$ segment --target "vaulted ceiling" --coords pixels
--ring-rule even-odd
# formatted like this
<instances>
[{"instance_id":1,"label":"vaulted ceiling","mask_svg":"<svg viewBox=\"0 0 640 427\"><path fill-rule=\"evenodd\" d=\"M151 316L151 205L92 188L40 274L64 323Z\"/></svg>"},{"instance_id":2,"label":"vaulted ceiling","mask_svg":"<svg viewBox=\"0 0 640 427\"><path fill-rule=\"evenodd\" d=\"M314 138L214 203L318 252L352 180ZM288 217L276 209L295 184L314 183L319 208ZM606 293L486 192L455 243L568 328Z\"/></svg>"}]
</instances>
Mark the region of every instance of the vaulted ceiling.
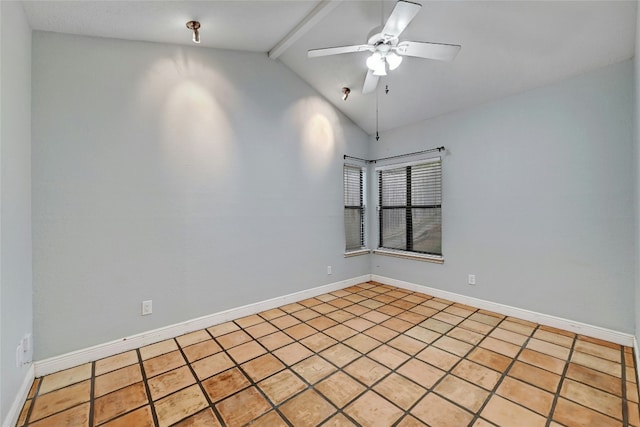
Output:
<instances>
[{"instance_id":1,"label":"vaulted ceiling","mask_svg":"<svg viewBox=\"0 0 640 427\"><path fill-rule=\"evenodd\" d=\"M307 49L367 43L367 34L388 17L396 1L355 1L323 0L251 1L235 0L230 1L25 1L24 6L32 28L37 30L145 41L180 44L192 44L185 22L194 19L201 21L201 47L270 53L301 77L369 134L398 127L521 92L632 57L634 50L636 14L636 1L437 1L417 0L423 7L399 39L463 45L453 63L407 57L399 67L381 79L376 92L362 95L362 86L367 69L365 63L368 53L364 52L308 59ZM343 85L352 89L347 102L341 99ZM379 109L379 122L376 126L376 101Z\"/></svg>"}]
</instances>

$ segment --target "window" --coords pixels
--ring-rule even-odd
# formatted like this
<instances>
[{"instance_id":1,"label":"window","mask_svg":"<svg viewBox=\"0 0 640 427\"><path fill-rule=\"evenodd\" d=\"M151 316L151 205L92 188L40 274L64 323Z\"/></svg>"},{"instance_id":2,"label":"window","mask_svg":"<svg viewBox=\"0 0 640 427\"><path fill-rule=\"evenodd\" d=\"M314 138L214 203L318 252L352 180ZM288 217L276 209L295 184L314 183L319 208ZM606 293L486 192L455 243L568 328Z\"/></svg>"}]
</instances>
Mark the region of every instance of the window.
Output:
<instances>
[{"instance_id":1,"label":"window","mask_svg":"<svg viewBox=\"0 0 640 427\"><path fill-rule=\"evenodd\" d=\"M346 243L345 252L359 251L363 249L365 245L365 216L364 193L365 172L362 166L344 165L344 208L345 236Z\"/></svg>"},{"instance_id":2,"label":"window","mask_svg":"<svg viewBox=\"0 0 640 427\"><path fill-rule=\"evenodd\" d=\"M379 190L379 246L383 253L384 249L421 254L438 259L442 258L441 204L441 158L437 158L409 164L388 166L377 169Z\"/></svg>"}]
</instances>

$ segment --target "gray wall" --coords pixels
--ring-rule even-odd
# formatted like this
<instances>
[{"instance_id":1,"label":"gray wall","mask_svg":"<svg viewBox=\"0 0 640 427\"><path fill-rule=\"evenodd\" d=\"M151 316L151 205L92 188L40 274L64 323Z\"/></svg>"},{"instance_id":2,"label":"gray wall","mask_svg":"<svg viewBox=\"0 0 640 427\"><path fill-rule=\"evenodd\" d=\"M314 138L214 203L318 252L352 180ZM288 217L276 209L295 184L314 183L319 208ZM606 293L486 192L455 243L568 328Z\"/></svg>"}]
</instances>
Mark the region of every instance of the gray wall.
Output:
<instances>
[{"instance_id":1,"label":"gray wall","mask_svg":"<svg viewBox=\"0 0 640 427\"><path fill-rule=\"evenodd\" d=\"M16 348L24 335L32 331L32 269L31 222L31 161L30 157L31 101L31 31L20 2L4 2L0 3L0 54L1 58L0 79L0 280L0 360L1 395L0 420L4 420L26 375L28 366L15 367Z\"/></svg>"},{"instance_id":2,"label":"gray wall","mask_svg":"<svg viewBox=\"0 0 640 427\"><path fill-rule=\"evenodd\" d=\"M636 275L635 280L635 332L636 340L640 342L640 170L640 110L639 106L640 98L640 31L638 31L638 25L640 25L640 8L637 9L635 51L633 62L634 70L634 114L633 118L634 128L634 159L635 209L634 215L635 219L635 271Z\"/></svg>"},{"instance_id":3,"label":"gray wall","mask_svg":"<svg viewBox=\"0 0 640 427\"><path fill-rule=\"evenodd\" d=\"M372 273L630 333L634 333L634 278L635 274L633 120L633 63L629 60L542 88L382 134L379 142L372 141L374 158L444 145L448 149L443 161L443 265L375 255L372 259ZM466 276L476 274L477 286L468 286ZM375 226L372 237L377 245Z\"/></svg>"},{"instance_id":4,"label":"gray wall","mask_svg":"<svg viewBox=\"0 0 640 427\"><path fill-rule=\"evenodd\" d=\"M634 233L633 68L630 60L543 88L383 134L380 143L371 140L281 64L263 55L41 33L35 33L33 60L33 202L36 359L40 359L202 315L370 272L627 332L634 332L634 275L636 238ZM343 259L341 169L343 153L370 158L398 154L441 145L449 148L444 159L444 265L379 256ZM142 299L154 299L154 314L143 318L138 313ZM469 272L478 275L476 287L465 285ZM373 222L369 240L375 245L376 228ZM326 265L333 265L333 276L326 276Z\"/></svg>"},{"instance_id":5,"label":"gray wall","mask_svg":"<svg viewBox=\"0 0 640 427\"><path fill-rule=\"evenodd\" d=\"M367 156L368 137L282 64L268 59L266 55L35 32L33 47L33 217L36 360L223 310L369 273L369 257L343 258L342 154ZM152 298L154 314L140 317L140 302ZM327 275L327 265L333 266L333 275Z\"/></svg>"}]
</instances>

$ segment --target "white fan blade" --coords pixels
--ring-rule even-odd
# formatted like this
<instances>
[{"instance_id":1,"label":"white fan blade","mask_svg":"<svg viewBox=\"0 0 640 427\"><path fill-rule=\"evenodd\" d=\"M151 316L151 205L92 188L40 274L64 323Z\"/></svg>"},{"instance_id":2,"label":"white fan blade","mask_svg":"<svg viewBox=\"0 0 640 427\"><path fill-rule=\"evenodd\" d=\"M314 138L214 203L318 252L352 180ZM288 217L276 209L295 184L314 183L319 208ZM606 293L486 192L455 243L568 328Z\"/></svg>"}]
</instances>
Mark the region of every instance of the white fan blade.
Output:
<instances>
[{"instance_id":1,"label":"white fan blade","mask_svg":"<svg viewBox=\"0 0 640 427\"><path fill-rule=\"evenodd\" d=\"M308 51L308 57L310 58L324 56L340 54L357 52L366 51L372 51L373 47L369 45L365 44L366 45L357 45L337 47L328 48L314 49Z\"/></svg>"},{"instance_id":2,"label":"white fan blade","mask_svg":"<svg viewBox=\"0 0 640 427\"><path fill-rule=\"evenodd\" d=\"M418 13L421 7L420 4L410 2L402 0L399 0L396 4L391 14L387 20L381 33L384 37L389 39L398 38L399 36L405 29Z\"/></svg>"},{"instance_id":3,"label":"white fan blade","mask_svg":"<svg viewBox=\"0 0 640 427\"><path fill-rule=\"evenodd\" d=\"M379 76L375 76L373 71L369 69L364 82L362 93L365 94L373 92L376 88L379 80Z\"/></svg>"},{"instance_id":4,"label":"white fan blade","mask_svg":"<svg viewBox=\"0 0 640 427\"><path fill-rule=\"evenodd\" d=\"M401 55L410 56L445 61L452 61L461 49L460 45L443 44L435 43L421 42L403 41L397 45L396 52Z\"/></svg>"}]
</instances>

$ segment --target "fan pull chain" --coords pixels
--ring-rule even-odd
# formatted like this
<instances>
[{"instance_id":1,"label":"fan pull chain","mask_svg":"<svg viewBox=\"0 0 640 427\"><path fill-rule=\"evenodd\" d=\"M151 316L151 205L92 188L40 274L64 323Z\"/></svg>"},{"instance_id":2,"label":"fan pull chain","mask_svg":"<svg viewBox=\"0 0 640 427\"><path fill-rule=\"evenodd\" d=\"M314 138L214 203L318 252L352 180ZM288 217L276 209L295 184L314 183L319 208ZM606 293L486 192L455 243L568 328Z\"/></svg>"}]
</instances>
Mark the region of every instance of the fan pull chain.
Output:
<instances>
[{"instance_id":1,"label":"fan pull chain","mask_svg":"<svg viewBox=\"0 0 640 427\"><path fill-rule=\"evenodd\" d=\"M379 103L378 90L376 90L376 141L379 141L380 137L379 136ZM381 27L384 27L384 0L380 0L380 19ZM388 91L388 85L387 87L387 93Z\"/></svg>"},{"instance_id":2,"label":"fan pull chain","mask_svg":"<svg viewBox=\"0 0 640 427\"><path fill-rule=\"evenodd\" d=\"M378 91L376 91L376 141L379 141L380 137L379 136L378 129L379 131L379 122L378 103Z\"/></svg>"}]
</instances>

